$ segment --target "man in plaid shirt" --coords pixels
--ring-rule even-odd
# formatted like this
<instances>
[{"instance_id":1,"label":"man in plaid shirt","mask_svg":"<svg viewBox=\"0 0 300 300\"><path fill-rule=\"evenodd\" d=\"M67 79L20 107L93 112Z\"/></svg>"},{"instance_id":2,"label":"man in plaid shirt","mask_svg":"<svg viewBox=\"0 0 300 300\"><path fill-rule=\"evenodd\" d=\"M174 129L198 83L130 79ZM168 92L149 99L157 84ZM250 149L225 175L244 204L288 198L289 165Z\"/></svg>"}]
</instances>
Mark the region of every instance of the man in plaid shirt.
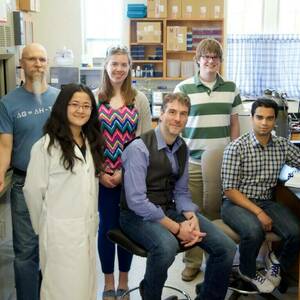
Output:
<instances>
[{"instance_id":1,"label":"man in plaid shirt","mask_svg":"<svg viewBox=\"0 0 300 300\"><path fill-rule=\"evenodd\" d=\"M300 169L300 150L285 138L274 136L270 133L274 128L279 106L272 100L261 98L253 103L251 111L253 130L230 143L225 150L221 172L224 196L221 214L224 221L228 225L240 235L241 240L239 245L240 257L239 273L243 279L253 284L260 292L271 293L281 282L280 269L285 271L296 259L300 249L300 226L294 215L285 207L273 200L273 193L282 167L286 164ZM282 238L282 246L266 256L266 275L256 270L256 259L260 248L265 239L265 233L272 231Z\"/></svg>"}]
</instances>

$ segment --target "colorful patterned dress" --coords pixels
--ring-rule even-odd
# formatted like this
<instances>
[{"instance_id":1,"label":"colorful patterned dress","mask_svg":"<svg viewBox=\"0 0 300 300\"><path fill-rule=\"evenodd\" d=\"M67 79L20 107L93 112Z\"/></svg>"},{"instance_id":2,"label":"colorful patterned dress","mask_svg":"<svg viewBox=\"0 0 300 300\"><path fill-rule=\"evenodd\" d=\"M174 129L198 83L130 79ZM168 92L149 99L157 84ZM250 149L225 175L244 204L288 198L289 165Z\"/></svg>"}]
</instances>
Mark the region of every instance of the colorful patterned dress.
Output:
<instances>
[{"instance_id":1,"label":"colorful patterned dress","mask_svg":"<svg viewBox=\"0 0 300 300\"><path fill-rule=\"evenodd\" d=\"M122 106L121 108L115 109L112 108L109 103L101 103L98 109L98 116L101 126L103 132L103 136L105 141L105 149L104 153L105 159L106 169L114 171L114 170L121 169L121 155L123 150L124 144L132 140L135 136L135 132L137 128L138 120L138 114L137 110L133 105L129 106Z\"/></svg>"},{"instance_id":2,"label":"colorful patterned dress","mask_svg":"<svg viewBox=\"0 0 300 300\"><path fill-rule=\"evenodd\" d=\"M122 168L121 156L125 143L135 138L139 114L137 110L134 106L123 106L117 109L113 109L109 103L100 103L98 110L98 116L104 136L105 143L104 156L105 154L106 171L114 171ZM105 274L110 274L114 272L114 268L116 245L107 239L107 233L110 229L119 227L119 219L120 209L119 207L121 191L121 185L111 188L106 187L100 183L99 192L99 209L100 221L98 235L98 248L102 272ZM128 272L130 268L132 259L132 254L128 252L121 247L117 245L119 270L123 272Z\"/></svg>"}]
</instances>

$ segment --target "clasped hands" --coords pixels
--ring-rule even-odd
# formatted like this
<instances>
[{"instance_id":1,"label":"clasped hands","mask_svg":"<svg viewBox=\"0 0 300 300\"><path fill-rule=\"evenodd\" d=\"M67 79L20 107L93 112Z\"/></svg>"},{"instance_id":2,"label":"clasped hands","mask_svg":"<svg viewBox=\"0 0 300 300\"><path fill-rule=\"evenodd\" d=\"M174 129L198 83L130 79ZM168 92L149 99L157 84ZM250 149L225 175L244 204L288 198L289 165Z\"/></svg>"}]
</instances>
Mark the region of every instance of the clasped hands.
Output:
<instances>
[{"instance_id":1,"label":"clasped hands","mask_svg":"<svg viewBox=\"0 0 300 300\"><path fill-rule=\"evenodd\" d=\"M176 237L181 240L181 244L185 247L189 247L201 241L206 235L206 233L200 231L198 220L195 216L193 218L184 221L179 224L180 226L180 230Z\"/></svg>"},{"instance_id":2,"label":"clasped hands","mask_svg":"<svg viewBox=\"0 0 300 300\"><path fill-rule=\"evenodd\" d=\"M120 184L122 179L122 175L120 170L115 170L117 171L108 172L104 172L100 175L99 180L101 184L108 188L113 188Z\"/></svg>"}]
</instances>

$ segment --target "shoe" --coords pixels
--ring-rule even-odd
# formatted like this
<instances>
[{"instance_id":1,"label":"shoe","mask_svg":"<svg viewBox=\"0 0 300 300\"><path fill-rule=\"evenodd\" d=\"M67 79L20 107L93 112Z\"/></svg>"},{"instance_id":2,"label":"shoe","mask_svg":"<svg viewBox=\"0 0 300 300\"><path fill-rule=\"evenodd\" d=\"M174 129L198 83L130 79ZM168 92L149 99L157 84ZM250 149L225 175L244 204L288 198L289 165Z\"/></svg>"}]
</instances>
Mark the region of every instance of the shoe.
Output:
<instances>
[{"instance_id":1,"label":"shoe","mask_svg":"<svg viewBox=\"0 0 300 300\"><path fill-rule=\"evenodd\" d=\"M249 282L255 286L257 290L261 293L271 293L275 288L273 284L262 274L258 271L257 270L254 278L251 278L247 276L242 274L238 268L238 272L241 278L247 282Z\"/></svg>"},{"instance_id":2,"label":"shoe","mask_svg":"<svg viewBox=\"0 0 300 300\"><path fill-rule=\"evenodd\" d=\"M185 267L181 274L182 276L182 280L185 281L190 281L194 280L200 271L200 268L195 268Z\"/></svg>"},{"instance_id":3,"label":"shoe","mask_svg":"<svg viewBox=\"0 0 300 300\"><path fill-rule=\"evenodd\" d=\"M143 281L145 280L142 280L139 285L139 292L142 300L144 299L144 285Z\"/></svg>"},{"instance_id":4,"label":"shoe","mask_svg":"<svg viewBox=\"0 0 300 300\"><path fill-rule=\"evenodd\" d=\"M116 294L117 300L122 300L120 299L124 300L122 299L127 300L130 300L130 295L128 294L124 297L122 298L122 297L124 293L128 292L128 288L127 290L125 289L117 289Z\"/></svg>"},{"instance_id":5,"label":"shoe","mask_svg":"<svg viewBox=\"0 0 300 300\"><path fill-rule=\"evenodd\" d=\"M271 281L274 286L277 287L280 285L281 278L280 273L280 264L274 253L275 252L269 252L265 259L266 267L266 276L269 281Z\"/></svg>"},{"instance_id":6,"label":"shoe","mask_svg":"<svg viewBox=\"0 0 300 300\"><path fill-rule=\"evenodd\" d=\"M173 296L170 296L166 298L163 299L165 300L178 300L178 297L175 295L171 295Z\"/></svg>"},{"instance_id":7,"label":"shoe","mask_svg":"<svg viewBox=\"0 0 300 300\"><path fill-rule=\"evenodd\" d=\"M105 290L104 292L103 290L102 296L102 300L116 300L116 294L115 290Z\"/></svg>"},{"instance_id":8,"label":"shoe","mask_svg":"<svg viewBox=\"0 0 300 300\"><path fill-rule=\"evenodd\" d=\"M198 295L202 292L201 291L203 284L203 282L196 284L195 288L195 292L197 296Z\"/></svg>"}]
</instances>

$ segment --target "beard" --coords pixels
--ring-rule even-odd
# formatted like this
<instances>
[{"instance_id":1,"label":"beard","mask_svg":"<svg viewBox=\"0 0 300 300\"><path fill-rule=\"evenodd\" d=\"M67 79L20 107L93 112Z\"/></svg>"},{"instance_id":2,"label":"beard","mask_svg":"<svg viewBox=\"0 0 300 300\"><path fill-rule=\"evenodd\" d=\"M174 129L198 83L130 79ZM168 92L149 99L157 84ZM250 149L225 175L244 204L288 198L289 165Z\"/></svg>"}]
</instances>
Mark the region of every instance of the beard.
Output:
<instances>
[{"instance_id":1,"label":"beard","mask_svg":"<svg viewBox=\"0 0 300 300\"><path fill-rule=\"evenodd\" d=\"M40 105L41 103L41 97L43 85L42 84L43 78L43 74L38 72L36 72L33 77L32 88L33 89L33 93L35 96L35 98Z\"/></svg>"}]
</instances>

